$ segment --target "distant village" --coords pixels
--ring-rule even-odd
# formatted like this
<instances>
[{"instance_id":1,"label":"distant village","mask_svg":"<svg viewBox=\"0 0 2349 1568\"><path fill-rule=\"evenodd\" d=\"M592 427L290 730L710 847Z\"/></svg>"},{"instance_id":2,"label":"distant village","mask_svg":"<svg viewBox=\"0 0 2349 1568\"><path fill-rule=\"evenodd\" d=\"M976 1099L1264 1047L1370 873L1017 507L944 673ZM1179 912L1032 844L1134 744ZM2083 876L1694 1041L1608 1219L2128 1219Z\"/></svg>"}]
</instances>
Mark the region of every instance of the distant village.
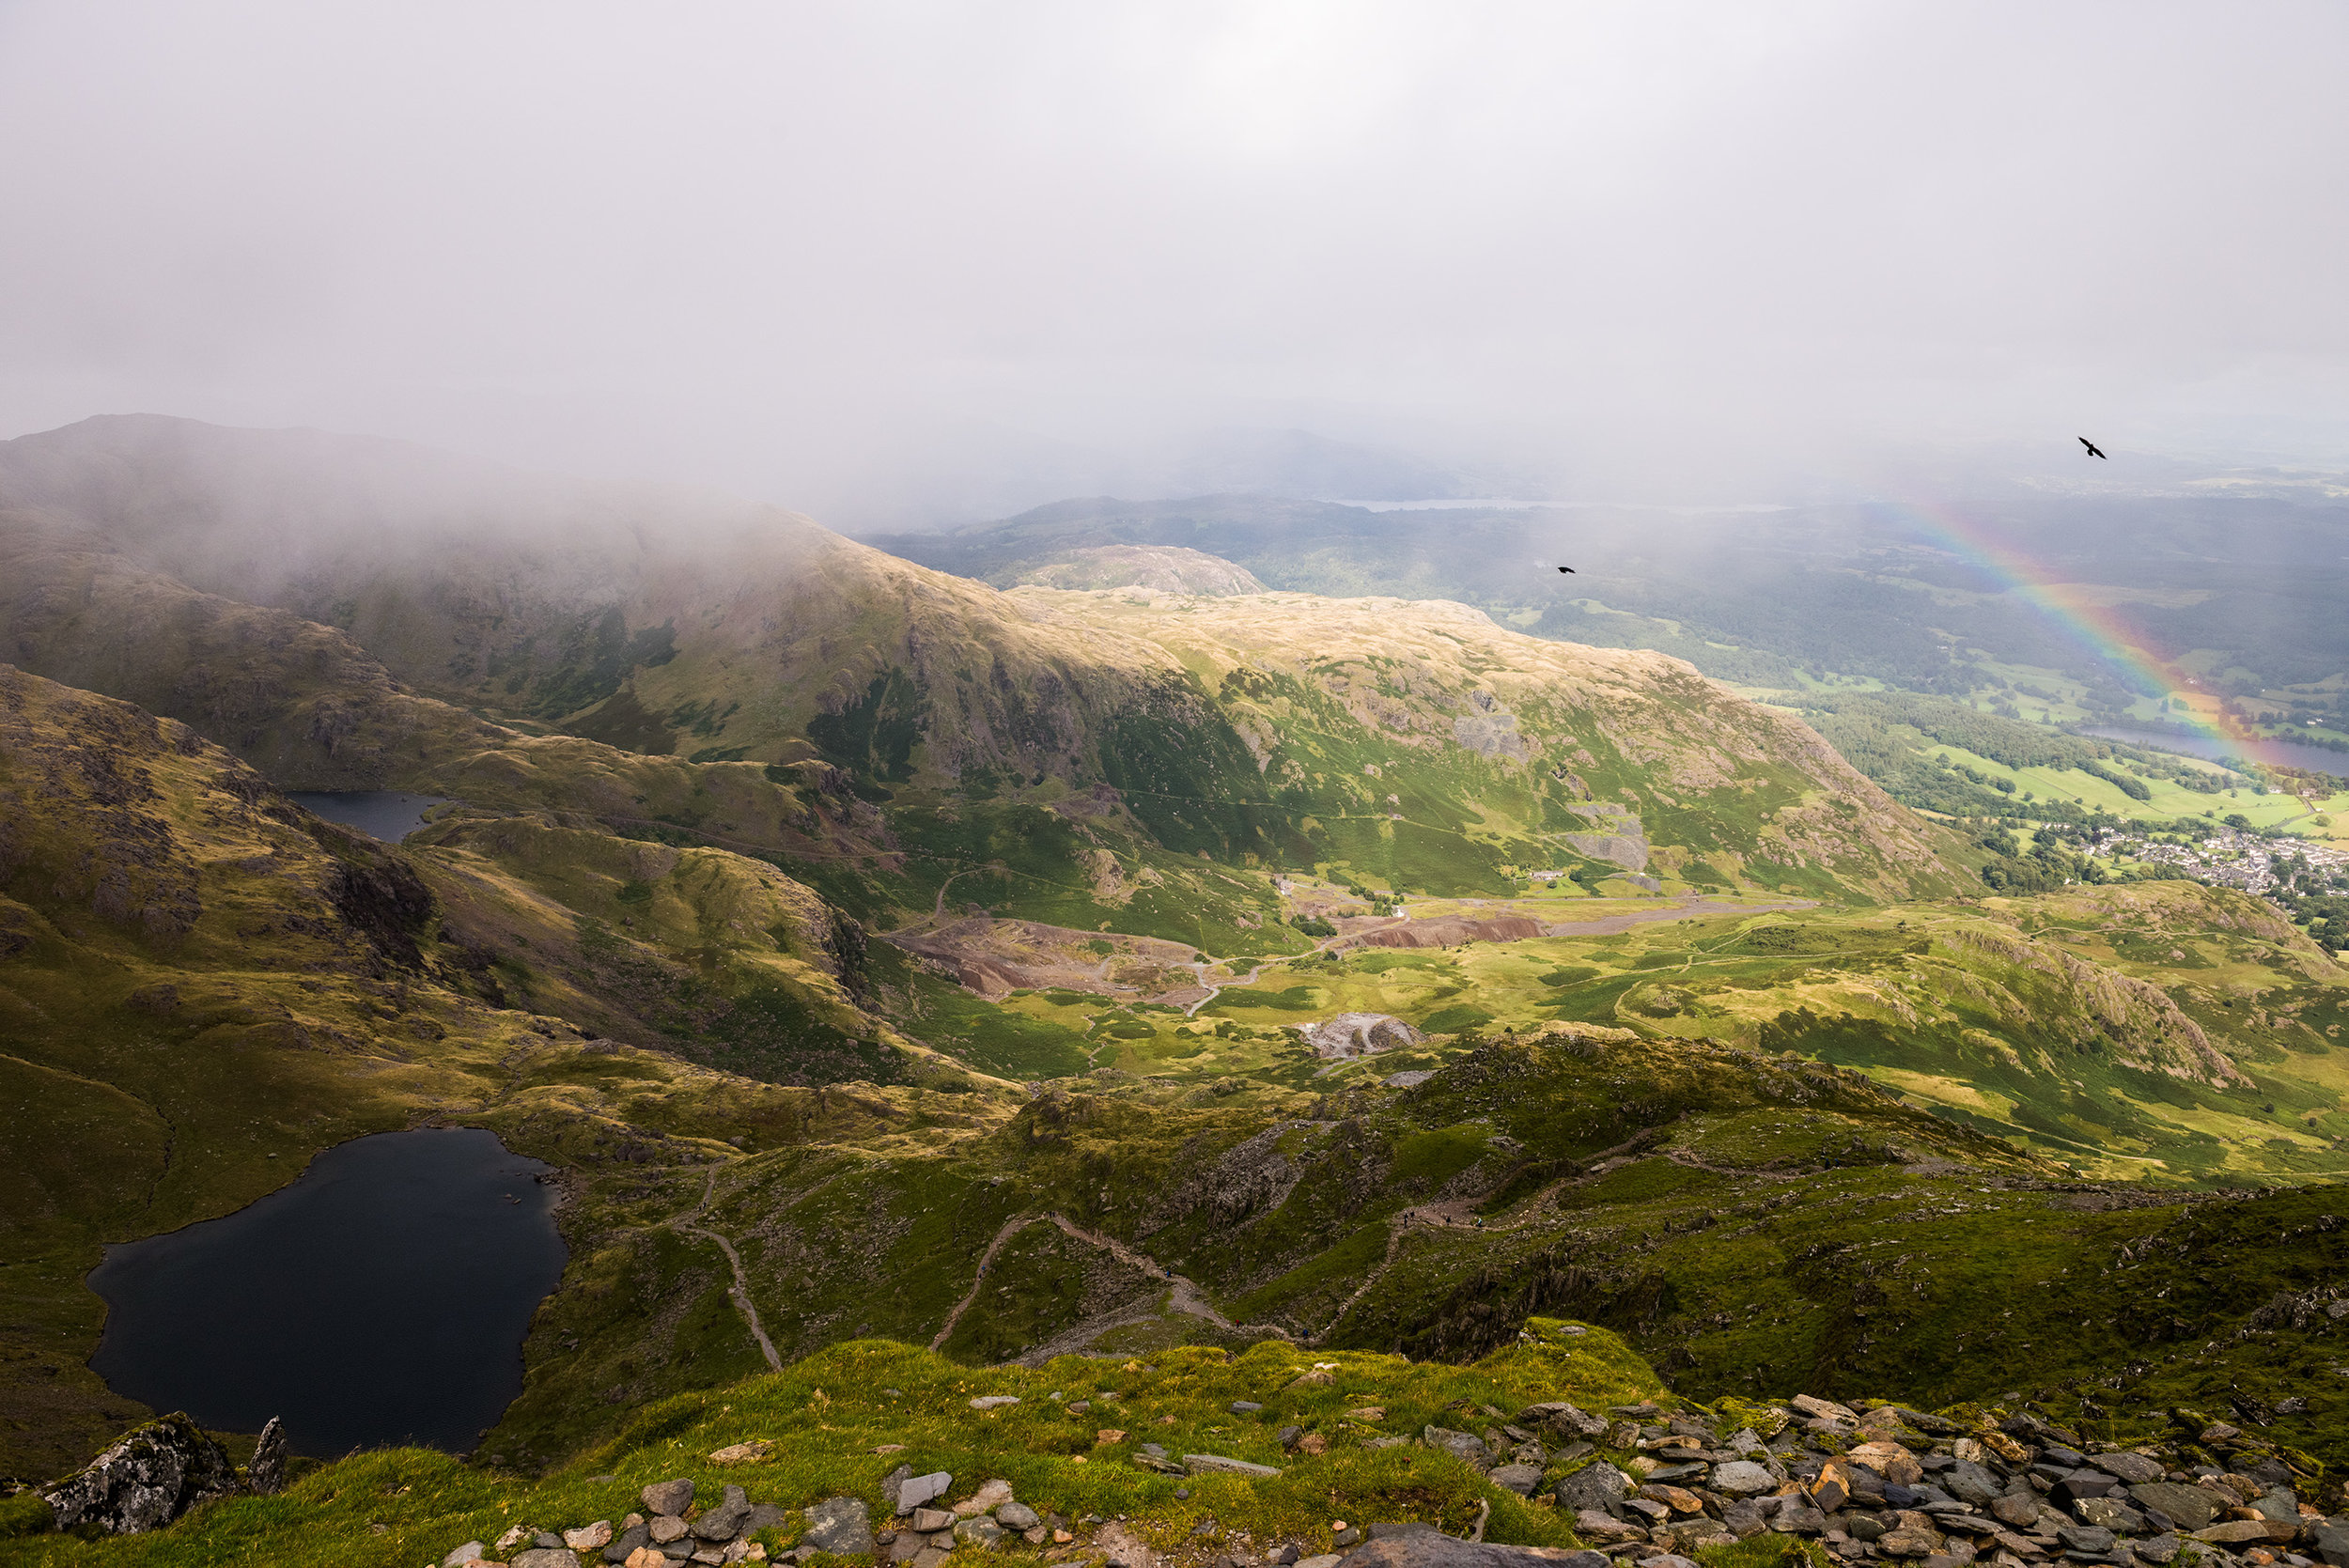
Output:
<instances>
[{"instance_id":1,"label":"distant village","mask_svg":"<svg viewBox=\"0 0 2349 1568\"><path fill-rule=\"evenodd\" d=\"M2182 874L2211 884L2235 888L2281 903L2288 895L2311 896L2349 884L2349 851L2323 843L2282 842L2232 827L2220 827L2196 841L2183 845L2124 832L2105 831L2092 840L2094 853L2171 867Z\"/></svg>"}]
</instances>

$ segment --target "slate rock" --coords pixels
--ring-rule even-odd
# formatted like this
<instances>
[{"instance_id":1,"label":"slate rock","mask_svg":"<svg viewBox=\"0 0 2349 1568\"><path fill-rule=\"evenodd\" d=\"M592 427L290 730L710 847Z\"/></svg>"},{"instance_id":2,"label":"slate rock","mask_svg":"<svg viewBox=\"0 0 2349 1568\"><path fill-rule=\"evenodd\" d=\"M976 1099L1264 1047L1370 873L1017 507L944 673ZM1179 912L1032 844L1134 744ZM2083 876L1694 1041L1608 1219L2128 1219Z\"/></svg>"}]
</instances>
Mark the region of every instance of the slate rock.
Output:
<instances>
[{"instance_id":1,"label":"slate rock","mask_svg":"<svg viewBox=\"0 0 2349 1568\"><path fill-rule=\"evenodd\" d=\"M2092 1553L2108 1553L2112 1549L2116 1537L2111 1529L2100 1526L2075 1525L2059 1528L2057 1537L2067 1550Z\"/></svg>"},{"instance_id":2,"label":"slate rock","mask_svg":"<svg viewBox=\"0 0 2349 1568\"><path fill-rule=\"evenodd\" d=\"M2153 1563L2161 1568L2174 1560L2181 1551L2183 1544L2179 1537L2171 1532L2130 1543L2133 1555L2140 1561Z\"/></svg>"},{"instance_id":3,"label":"slate rock","mask_svg":"<svg viewBox=\"0 0 2349 1568\"><path fill-rule=\"evenodd\" d=\"M912 1473L910 1465L899 1464L883 1478L880 1487L881 1495L885 1505L894 1512L904 1512L899 1507L899 1492L904 1483L911 1479Z\"/></svg>"},{"instance_id":4,"label":"slate rock","mask_svg":"<svg viewBox=\"0 0 2349 1568\"><path fill-rule=\"evenodd\" d=\"M2224 1507L2233 1506L2210 1488L2195 1484L2160 1482L2131 1486L2128 1493L2135 1503L2157 1510L2182 1530L2191 1531L2207 1527Z\"/></svg>"},{"instance_id":5,"label":"slate rock","mask_svg":"<svg viewBox=\"0 0 2349 1568\"><path fill-rule=\"evenodd\" d=\"M1514 1418L1517 1423L1531 1427L1548 1427L1564 1436L1594 1441L1605 1437L1609 1431L1609 1423L1603 1419L1585 1412L1568 1402L1546 1402L1529 1406Z\"/></svg>"},{"instance_id":6,"label":"slate rock","mask_svg":"<svg viewBox=\"0 0 2349 1568\"><path fill-rule=\"evenodd\" d=\"M1565 1477L1557 1487L1555 1495L1559 1508L1572 1512L1594 1510L1611 1513L1614 1505L1631 1494L1631 1488L1621 1472L1611 1464L1602 1460L1594 1462Z\"/></svg>"},{"instance_id":7,"label":"slate rock","mask_svg":"<svg viewBox=\"0 0 2349 1568\"><path fill-rule=\"evenodd\" d=\"M1229 1412L1236 1415L1254 1414L1265 1408L1261 1403L1241 1400L1232 1402L1228 1408Z\"/></svg>"},{"instance_id":8,"label":"slate rock","mask_svg":"<svg viewBox=\"0 0 2349 1568\"><path fill-rule=\"evenodd\" d=\"M1191 1473L1227 1473L1260 1479L1277 1478L1282 1472L1278 1468L1226 1456L1208 1454L1186 1454L1182 1461Z\"/></svg>"},{"instance_id":9,"label":"slate rock","mask_svg":"<svg viewBox=\"0 0 2349 1568\"><path fill-rule=\"evenodd\" d=\"M2275 1486L2248 1505L2271 1521L2297 1524L2300 1518L2295 1494L2287 1486Z\"/></svg>"},{"instance_id":10,"label":"slate rock","mask_svg":"<svg viewBox=\"0 0 2349 1568\"><path fill-rule=\"evenodd\" d=\"M2349 1568L2349 1514L2326 1520L2311 1527L2309 1530L2309 1554L2332 1568Z\"/></svg>"},{"instance_id":11,"label":"slate rock","mask_svg":"<svg viewBox=\"0 0 2349 1568\"><path fill-rule=\"evenodd\" d=\"M998 1523L1006 1529L1023 1531L1034 1528L1043 1522L1041 1515L1026 1504L1015 1500L1001 1504L994 1513Z\"/></svg>"},{"instance_id":12,"label":"slate rock","mask_svg":"<svg viewBox=\"0 0 2349 1568\"><path fill-rule=\"evenodd\" d=\"M1811 1536L1823 1534L1827 1528L1827 1515L1806 1503L1791 1500L1781 1505L1770 1520L1771 1528L1784 1533Z\"/></svg>"},{"instance_id":13,"label":"slate rock","mask_svg":"<svg viewBox=\"0 0 2349 1568\"><path fill-rule=\"evenodd\" d=\"M1489 1469L1493 1464L1492 1454L1483 1439L1472 1434L1442 1428L1430 1424L1423 1428L1422 1440L1429 1447L1449 1452L1481 1471Z\"/></svg>"},{"instance_id":14,"label":"slate rock","mask_svg":"<svg viewBox=\"0 0 2349 1568\"><path fill-rule=\"evenodd\" d=\"M2056 1483L2050 1493L2051 1497L2062 1503L2075 1502L2082 1498L2107 1496L2122 1486L2118 1479L2092 1469L2083 1468L2073 1471Z\"/></svg>"},{"instance_id":15,"label":"slate rock","mask_svg":"<svg viewBox=\"0 0 2349 1568\"><path fill-rule=\"evenodd\" d=\"M2136 1534L2144 1530L2147 1522L2144 1514L2117 1497L2094 1497L2078 1499L2073 1506L2074 1515L2084 1523L2103 1527L2123 1534Z\"/></svg>"},{"instance_id":16,"label":"slate rock","mask_svg":"<svg viewBox=\"0 0 2349 1568\"><path fill-rule=\"evenodd\" d=\"M1763 1465L1744 1460L1733 1460L1715 1467L1710 1479L1711 1489L1731 1498L1746 1498L1756 1497L1773 1490L1779 1483Z\"/></svg>"},{"instance_id":17,"label":"slate rock","mask_svg":"<svg viewBox=\"0 0 2349 1568\"><path fill-rule=\"evenodd\" d=\"M951 1529L957 1516L952 1510L923 1506L913 1510L910 1517L911 1530L925 1534Z\"/></svg>"},{"instance_id":18,"label":"slate rock","mask_svg":"<svg viewBox=\"0 0 2349 1568\"><path fill-rule=\"evenodd\" d=\"M535 1547L516 1554L509 1561L508 1568L580 1568L580 1561L575 1552L560 1545L553 1547Z\"/></svg>"},{"instance_id":19,"label":"slate rock","mask_svg":"<svg viewBox=\"0 0 2349 1568\"><path fill-rule=\"evenodd\" d=\"M1576 1514L1576 1532L1587 1539L1607 1543L1643 1541L1648 1537L1641 1527L1626 1523L1598 1510L1582 1510Z\"/></svg>"},{"instance_id":20,"label":"slate rock","mask_svg":"<svg viewBox=\"0 0 2349 1568\"><path fill-rule=\"evenodd\" d=\"M648 1514L682 1516L694 1496L694 1483L691 1479L678 1478L647 1485L640 1492L640 1499Z\"/></svg>"},{"instance_id":21,"label":"slate rock","mask_svg":"<svg viewBox=\"0 0 2349 1568\"><path fill-rule=\"evenodd\" d=\"M1495 1467L1488 1476L1493 1483L1522 1497L1530 1497L1541 1481L1543 1471L1540 1466L1528 1464L1513 1464Z\"/></svg>"},{"instance_id":22,"label":"slate rock","mask_svg":"<svg viewBox=\"0 0 2349 1568\"><path fill-rule=\"evenodd\" d=\"M639 1523L621 1531L602 1552L603 1560L612 1563L624 1563L632 1552L650 1544L650 1536L647 1525Z\"/></svg>"},{"instance_id":23,"label":"slate rock","mask_svg":"<svg viewBox=\"0 0 2349 1568\"><path fill-rule=\"evenodd\" d=\"M2159 1462L2140 1454L2123 1452L2109 1452L2091 1456L2090 1462L2096 1469L2115 1476L2131 1484L2144 1484L2163 1480L2166 1474L2165 1467Z\"/></svg>"},{"instance_id":24,"label":"slate rock","mask_svg":"<svg viewBox=\"0 0 2349 1568\"><path fill-rule=\"evenodd\" d=\"M895 1511L899 1515L910 1514L916 1507L930 1503L944 1495L952 1485L953 1476L946 1472L936 1472L909 1478L899 1483Z\"/></svg>"},{"instance_id":25,"label":"slate rock","mask_svg":"<svg viewBox=\"0 0 2349 1568\"><path fill-rule=\"evenodd\" d=\"M1608 1568L1608 1558L1596 1552L1466 1542L1426 1528L1417 1530L1379 1536L1363 1543L1341 1559L1337 1568Z\"/></svg>"},{"instance_id":26,"label":"slate rock","mask_svg":"<svg viewBox=\"0 0 2349 1568\"><path fill-rule=\"evenodd\" d=\"M2004 1483L1981 1465L1961 1458L1939 1473L1939 1483L1952 1497L1980 1507L1989 1505L2005 1492Z\"/></svg>"},{"instance_id":27,"label":"slate rock","mask_svg":"<svg viewBox=\"0 0 2349 1568\"><path fill-rule=\"evenodd\" d=\"M872 1555L876 1550L869 1512L862 1498L835 1497L817 1503L803 1511L808 1529L801 1544L840 1556Z\"/></svg>"},{"instance_id":28,"label":"slate rock","mask_svg":"<svg viewBox=\"0 0 2349 1568\"><path fill-rule=\"evenodd\" d=\"M1742 1540L1768 1529L1768 1521L1759 1501L1751 1498L1738 1498L1725 1504L1721 1510L1721 1523L1733 1536Z\"/></svg>"},{"instance_id":29,"label":"slate rock","mask_svg":"<svg viewBox=\"0 0 2349 1568\"><path fill-rule=\"evenodd\" d=\"M2034 1527L2043 1506L2034 1494L2015 1493L1995 1497L1988 1505L1991 1515L2001 1523L2018 1530Z\"/></svg>"},{"instance_id":30,"label":"slate rock","mask_svg":"<svg viewBox=\"0 0 2349 1568\"><path fill-rule=\"evenodd\" d=\"M954 1538L957 1544L976 1549L991 1551L1000 1546L1004 1531L993 1519L984 1514L976 1514L959 1521L954 1529Z\"/></svg>"},{"instance_id":31,"label":"slate rock","mask_svg":"<svg viewBox=\"0 0 2349 1568\"><path fill-rule=\"evenodd\" d=\"M2273 1525L2265 1520L2231 1519L2190 1532L2194 1540L2215 1545L2233 1545L2267 1542Z\"/></svg>"},{"instance_id":32,"label":"slate rock","mask_svg":"<svg viewBox=\"0 0 2349 1568\"><path fill-rule=\"evenodd\" d=\"M273 1417L263 1426L245 1473L246 1489L257 1495L273 1495L283 1488L288 1449L281 1420Z\"/></svg>"},{"instance_id":33,"label":"slate rock","mask_svg":"<svg viewBox=\"0 0 2349 1568\"><path fill-rule=\"evenodd\" d=\"M134 1428L76 1474L39 1489L61 1530L93 1526L108 1534L137 1533L164 1527L197 1503L236 1491L239 1483L227 1454L184 1413L174 1413Z\"/></svg>"},{"instance_id":34,"label":"slate rock","mask_svg":"<svg viewBox=\"0 0 2349 1568\"><path fill-rule=\"evenodd\" d=\"M486 1557L488 1548L485 1543L477 1539L464 1544L454 1549L442 1560L441 1568L461 1568L462 1564Z\"/></svg>"}]
</instances>

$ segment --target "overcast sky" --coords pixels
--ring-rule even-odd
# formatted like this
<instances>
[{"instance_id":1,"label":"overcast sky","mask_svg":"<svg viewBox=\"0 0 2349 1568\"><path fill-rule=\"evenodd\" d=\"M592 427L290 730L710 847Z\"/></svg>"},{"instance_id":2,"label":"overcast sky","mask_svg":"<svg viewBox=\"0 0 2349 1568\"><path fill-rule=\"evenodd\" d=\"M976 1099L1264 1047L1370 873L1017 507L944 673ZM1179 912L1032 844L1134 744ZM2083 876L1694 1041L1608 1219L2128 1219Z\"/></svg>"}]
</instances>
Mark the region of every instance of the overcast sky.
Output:
<instances>
[{"instance_id":1,"label":"overcast sky","mask_svg":"<svg viewBox=\"0 0 2349 1568\"><path fill-rule=\"evenodd\" d=\"M1692 470L1817 472L1925 444L2092 435L2121 448L2343 460L2349 399L2349 7L2310 5L1791 4L353 4L0 2L0 435L128 410L397 434L555 468L702 479L831 512L921 473L1074 446L1143 451L1216 426L1291 426L1453 458L1506 457L1610 492L1671 488Z\"/></svg>"}]
</instances>

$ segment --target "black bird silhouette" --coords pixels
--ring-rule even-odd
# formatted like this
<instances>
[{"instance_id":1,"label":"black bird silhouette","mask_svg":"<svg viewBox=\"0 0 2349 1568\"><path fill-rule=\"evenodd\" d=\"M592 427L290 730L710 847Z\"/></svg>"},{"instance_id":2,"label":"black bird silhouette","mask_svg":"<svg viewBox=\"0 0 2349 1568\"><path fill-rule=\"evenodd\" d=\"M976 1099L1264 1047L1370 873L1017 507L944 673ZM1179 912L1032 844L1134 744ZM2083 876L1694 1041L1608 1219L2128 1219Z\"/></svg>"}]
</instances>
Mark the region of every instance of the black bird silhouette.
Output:
<instances>
[{"instance_id":1,"label":"black bird silhouette","mask_svg":"<svg viewBox=\"0 0 2349 1568\"><path fill-rule=\"evenodd\" d=\"M1562 573L1573 573L1576 569L1569 567L1560 566L1557 569Z\"/></svg>"},{"instance_id":2,"label":"black bird silhouette","mask_svg":"<svg viewBox=\"0 0 2349 1568\"><path fill-rule=\"evenodd\" d=\"M2085 437L2077 438L2086 449L2088 454L2097 458L2108 460L2104 453Z\"/></svg>"}]
</instances>

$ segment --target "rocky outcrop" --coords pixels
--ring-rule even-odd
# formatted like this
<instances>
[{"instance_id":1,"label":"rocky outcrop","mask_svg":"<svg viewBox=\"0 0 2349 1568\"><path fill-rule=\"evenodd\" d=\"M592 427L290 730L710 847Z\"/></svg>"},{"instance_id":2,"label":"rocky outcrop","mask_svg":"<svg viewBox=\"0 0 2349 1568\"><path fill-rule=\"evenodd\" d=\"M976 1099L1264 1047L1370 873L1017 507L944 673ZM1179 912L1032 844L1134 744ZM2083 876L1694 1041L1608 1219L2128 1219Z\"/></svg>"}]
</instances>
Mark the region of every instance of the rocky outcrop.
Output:
<instances>
[{"instance_id":1,"label":"rocky outcrop","mask_svg":"<svg viewBox=\"0 0 2349 1568\"><path fill-rule=\"evenodd\" d=\"M109 1534L136 1533L164 1527L199 1503L239 1490L237 1477L227 1454L184 1413L174 1413L135 1428L80 1472L41 1489L60 1530L94 1527Z\"/></svg>"},{"instance_id":2,"label":"rocky outcrop","mask_svg":"<svg viewBox=\"0 0 2349 1568\"><path fill-rule=\"evenodd\" d=\"M266 1424L258 1438L245 1475L245 1488L257 1495L272 1495L281 1490L284 1485L288 1450L281 1419L272 1418Z\"/></svg>"},{"instance_id":3,"label":"rocky outcrop","mask_svg":"<svg viewBox=\"0 0 2349 1568\"><path fill-rule=\"evenodd\" d=\"M1345 1013L1324 1022L1298 1026L1304 1042L1321 1057L1343 1060L1420 1044L1423 1036L1408 1023L1392 1016L1370 1013Z\"/></svg>"}]
</instances>

